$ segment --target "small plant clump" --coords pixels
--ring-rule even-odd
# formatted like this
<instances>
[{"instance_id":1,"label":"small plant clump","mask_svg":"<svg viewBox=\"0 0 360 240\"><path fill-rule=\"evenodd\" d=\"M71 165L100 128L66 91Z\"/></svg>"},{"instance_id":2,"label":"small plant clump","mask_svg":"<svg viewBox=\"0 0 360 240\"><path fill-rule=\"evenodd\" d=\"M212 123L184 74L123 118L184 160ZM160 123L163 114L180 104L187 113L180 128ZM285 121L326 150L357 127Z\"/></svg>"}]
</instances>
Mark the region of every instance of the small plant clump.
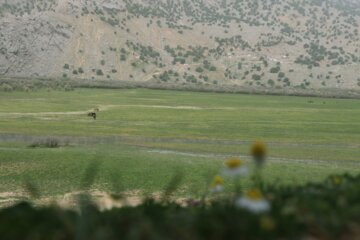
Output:
<instances>
[{"instance_id":1,"label":"small plant clump","mask_svg":"<svg viewBox=\"0 0 360 240\"><path fill-rule=\"evenodd\" d=\"M58 148L60 145L59 140L55 138L47 138L47 139L35 141L29 145L29 147L34 148Z\"/></svg>"}]
</instances>

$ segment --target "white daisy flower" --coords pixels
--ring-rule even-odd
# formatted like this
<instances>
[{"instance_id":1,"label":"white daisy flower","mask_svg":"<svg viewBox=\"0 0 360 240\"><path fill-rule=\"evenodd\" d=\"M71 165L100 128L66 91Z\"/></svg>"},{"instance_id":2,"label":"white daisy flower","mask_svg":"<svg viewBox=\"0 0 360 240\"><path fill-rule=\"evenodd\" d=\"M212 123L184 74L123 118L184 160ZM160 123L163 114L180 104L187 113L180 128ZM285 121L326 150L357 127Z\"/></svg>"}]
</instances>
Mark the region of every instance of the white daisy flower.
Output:
<instances>
[{"instance_id":1,"label":"white daisy flower","mask_svg":"<svg viewBox=\"0 0 360 240\"><path fill-rule=\"evenodd\" d=\"M219 193L223 191L224 189L225 188L221 185L216 185L210 188L210 190L211 193Z\"/></svg>"},{"instance_id":2,"label":"white daisy flower","mask_svg":"<svg viewBox=\"0 0 360 240\"><path fill-rule=\"evenodd\" d=\"M260 167L263 166L264 163L266 158L267 152L267 148L265 144L261 141L255 141L251 147L251 155L252 155L255 162L256 166Z\"/></svg>"},{"instance_id":3,"label":"white daisy flower","mask_svg":"<svg viewBox=\"0 0 360 240\"><path fill-rule=\"evenodd\" d=\"M232 158L228 160L227 160L225 164L226 164L226 168L223 171L223 175L225 176L232 177L243 176L247 175L249 171L247 167L242 165L244 164L242 162L239 158Z\"/></svg>"},{"instance_id":4,"label":"white daisy flower","mask_svg":"<svg viewBox=\"0 0 360 240\"><path fill-rule=\"evenodd\" d=\"M210 187L210 192L213 193L218 193L223 191L224 187L223 188L224 181L221 176L217 175L214 179L213 182Z\"/></svg>"},{"instance_id":5,"label":"white daisy flower","mask_svg":"<svg viewBox=\"0 0 360 240\"><path fill-rule=\"evenodd\" d=\"M247 192L246 196L239 198L235 203L237 207L243 208L249 210L249 211L257 214L260 213L266 212L270 210L270 203L264 198L259 190L255 189L256 190L251 190Z\"/></svg>"}]
</instances>

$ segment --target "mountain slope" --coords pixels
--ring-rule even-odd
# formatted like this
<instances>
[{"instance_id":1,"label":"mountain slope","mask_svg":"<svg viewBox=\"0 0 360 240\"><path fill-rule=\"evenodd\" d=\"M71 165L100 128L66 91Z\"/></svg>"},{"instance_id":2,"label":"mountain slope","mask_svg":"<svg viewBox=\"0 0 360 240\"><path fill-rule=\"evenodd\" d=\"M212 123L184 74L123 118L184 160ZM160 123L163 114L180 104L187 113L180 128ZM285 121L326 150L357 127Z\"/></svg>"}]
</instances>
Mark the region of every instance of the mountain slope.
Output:
<instances>
[{"instance_id":1,"label":"mountain slope","mask_svg":"<svg viewBox=\"0 0 360 240\"><path fill-rule=\"evenodd\" d=\"M0 0L0 75L9 76L31 76L84 79L105 79L120 81L158 82L164 84L179 84L257 86L280 89L297 88L304 89L311 88L315 89L326 88L360 89L360 3L355 0L256 0L207 0L126 0L122 1L108 0L42 0Z\"/></svg>"}]
</instances>

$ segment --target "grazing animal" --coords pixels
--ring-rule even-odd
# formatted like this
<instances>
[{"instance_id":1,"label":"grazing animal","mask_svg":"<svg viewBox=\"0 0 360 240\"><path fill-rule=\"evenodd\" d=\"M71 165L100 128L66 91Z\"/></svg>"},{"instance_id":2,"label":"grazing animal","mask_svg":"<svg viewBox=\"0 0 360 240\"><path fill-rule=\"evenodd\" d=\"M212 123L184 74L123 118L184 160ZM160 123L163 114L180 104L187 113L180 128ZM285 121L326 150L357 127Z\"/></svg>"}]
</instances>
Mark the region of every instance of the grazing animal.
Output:
<instances>
[{"instance_id":1,"label":"grazing animal","mask_svg":"<svg viewBox=\"0 0 360 240\"><path fill-rule=\"evenodd\" d=\"M95 108L94 110L95 112L99 112L101 110L99 108Z\"/></svg>"},{"instance_id":2,"label":"grazing animal","mask_svg":"<svg viewBox=\"0 0 360 240\"><path fill-rule=\"evenodd\" d=\"M93 118L95 121L97 116L96 112L89 112L88 115L89 117L93 117Z\"/></svg>"}]
</instances>

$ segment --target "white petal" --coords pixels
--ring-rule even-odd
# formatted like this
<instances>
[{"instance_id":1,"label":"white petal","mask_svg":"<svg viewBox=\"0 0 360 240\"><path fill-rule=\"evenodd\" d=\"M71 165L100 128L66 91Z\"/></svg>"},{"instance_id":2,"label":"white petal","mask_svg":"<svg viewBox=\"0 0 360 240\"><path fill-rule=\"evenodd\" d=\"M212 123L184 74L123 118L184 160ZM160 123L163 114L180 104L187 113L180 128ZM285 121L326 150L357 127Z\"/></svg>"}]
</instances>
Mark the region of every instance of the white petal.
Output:
<instances>
[{"instance_id":1,"label":"white petal","mask_svg":"<svg viewBox=\"0 0 360 240\"><path fill-rule=\"evenodd\" d=\"M254 213L261 213L270 210L270 204L267 200L263 199L255 200L244 197L242 197L236 201L236 206L247 209L248 210Z\"/></svg>"},{"instance_id":2,"label":"white petal","mask_svg":"<svg viewBox=\"0 0 360 240\"><path fill-rule=\"evenodd\" d=\"M219 184L215 186L210 189L210 192L213 193L217 193L222 192L224 188L223 187L223 186Z\"/></svg>"},{"instance_id":3,"label":"white petal","mask_svg":"<svg viewBox=\"0 0 360 240\"><path fill-rule=\"evenodd\" d=\"M226 176L230 177L243 176L247 175L248 173L249 172L247 167L241 167L237 168L233 168L235 169L229 168L225 168L223 171L223 175Z\"/></svg>"}]
</instances>

